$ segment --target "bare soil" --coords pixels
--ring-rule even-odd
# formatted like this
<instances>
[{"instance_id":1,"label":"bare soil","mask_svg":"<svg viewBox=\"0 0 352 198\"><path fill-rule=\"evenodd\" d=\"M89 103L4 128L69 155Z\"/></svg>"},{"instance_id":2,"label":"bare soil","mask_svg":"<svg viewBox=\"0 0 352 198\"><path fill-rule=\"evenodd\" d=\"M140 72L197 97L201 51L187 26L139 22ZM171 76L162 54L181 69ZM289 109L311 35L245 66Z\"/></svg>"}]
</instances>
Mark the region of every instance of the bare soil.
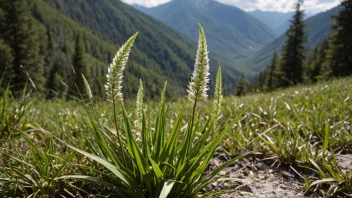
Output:
<instances>
[{"instance_id":1,"label":"bare soil","mask_svg":"<svg viewBox=\"0 0 352 198\"><path fill-rule=\"evenodd\" d=\"M249 157L241 159L225 169L219 174L224 178L217 182L216 182L205 188L203 193L212 197L226 198L249 197L256 197L260 198L264 197L277 198L287 197L289 198L312 197L321 197L321 195L309 193L305 194L304 179L295 172L291 167L277 166L276 164L272 165L273 160L267 160ZM340 167L347 170L352 170L352 155L338 155L336 158ZM210 170L214 169L230 159L228 156L222 153L220 154L216 154L210 165L209 171Z\"/></svg>"}]
</instances>

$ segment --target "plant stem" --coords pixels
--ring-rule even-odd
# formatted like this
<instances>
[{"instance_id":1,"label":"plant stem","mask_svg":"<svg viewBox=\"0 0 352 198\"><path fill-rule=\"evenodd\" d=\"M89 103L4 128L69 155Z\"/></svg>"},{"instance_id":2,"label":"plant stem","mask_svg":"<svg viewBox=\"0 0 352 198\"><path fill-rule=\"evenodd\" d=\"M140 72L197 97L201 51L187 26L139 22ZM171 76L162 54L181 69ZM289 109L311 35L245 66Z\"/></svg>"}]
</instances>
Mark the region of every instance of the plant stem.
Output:
<instances>
[{"instance_id":1,"label":"plant stem","mask_svg":"<svg viewBox=\"0 0 352 198\"><path fill-rule=\"evenodd\" d=\"M118 128L117 114L116 109L116 104L115 99L113 99L113 103L114 117L115 124L117 136L118 138L119 147L121 154L122 152L123 158L125 165L127 165L127 164L124 152L123 153L122 143Z\"/></svg>"},{"instance_id":2,"label":"plant stem","mask_svg":"<svg viewBox=\"0 0 352 198\"><path fill-rule=\"evenodd\" d=\"M193 128L196 108L197 103L197 99L196 97L194 104L192 114L192 118L191 122L190 133L187 142L187 149L186 151L187 155L188 155L191 145L190 145L193 140L190 139L193 137Z\"/></svg>"}]
</instances>

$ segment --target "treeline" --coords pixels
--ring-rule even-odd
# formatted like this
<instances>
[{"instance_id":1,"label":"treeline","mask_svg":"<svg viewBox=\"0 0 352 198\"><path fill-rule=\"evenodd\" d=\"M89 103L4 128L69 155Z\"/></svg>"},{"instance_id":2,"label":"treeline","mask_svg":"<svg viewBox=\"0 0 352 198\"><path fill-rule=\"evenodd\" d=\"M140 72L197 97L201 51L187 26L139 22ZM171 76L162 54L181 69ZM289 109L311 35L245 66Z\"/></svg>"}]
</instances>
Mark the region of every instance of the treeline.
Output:
<instances>
[{"instance_id":1,"label":"treeline","mask_svg":"<svg viewBox=\"0 0 352 198\"><path fill-rule=\"evenodd\" d=\"M78 91L83 92L81 74L85 75L90 84L93 94L105 99L105 90L104 85L106 78L107 69L118 49L127 39L137 31L140 31L140 35L132 51L129 62L126 68L123 89L125 98L134 98L138 90L139 79L142 79L145 86L145 97L150 98L159 97L164 81L168 81L167 97L177 97L186 94L187 81L190 77L196 49L195 43L163 24L135 10L119 1L111 0L0 0L0 76L5 75L2 87L10 83L12 93L20 92L26 85L35 88L39 94L44 94L47 98L58 97L70 98L79 96ZM224 81L234 81L234 74L227 71Z\"/></svg>"},{"instance_id":2,"label":"treeline","mask_svg":"<svg viewBox=\"0 0 352 198\"><path fill-rule=\"evenodd\" d=\"M105 62L112 58L109 57L114 48L100 44L95 41L88 38L83 30L76 28L76 31L68 32L65 26L58 22L54 24L44 20L42 16L40 5L34 1L20 0L0 0L0 73L4 75L2 86L11 85L11 89L13 93L20 92L27 86L48 97L77 97L79 92L83 93L82 84L82 80L79 76L83 74L89 79L94 91L95 95L103 96L104 92L103 82L105 78L106 68ZM88 45L89 43L96 46L93 48ZM52 16L46 16L55 18L56 17L52 12ZM82 42L84 36L85 43ZM89 50L89 54L85 53Z\"/></svg>"},{"instance_id":3,"label":"treeline","mask_svg":"<svg viewBox=\"0 0 352 198\"><path fill-rule=\"evenodd\" d=\"M316 46L311 54L306 48L308 40L305 29L304 14L301 8L302 0L297 1L295 14L291 21L291 25L288 31L286 32L287 40L282 49L281 56L274 52L271 64L263 71L259 73L250 87L252 91L272 91L276 89L303 83L313 83L321 80L325 80L334 77L344 77L352 74L352 0L344 0L340 3L343 9L337 16L334 16L335 22L332 26L333 31L324 42Z\"/></svg>"}]
</instances>

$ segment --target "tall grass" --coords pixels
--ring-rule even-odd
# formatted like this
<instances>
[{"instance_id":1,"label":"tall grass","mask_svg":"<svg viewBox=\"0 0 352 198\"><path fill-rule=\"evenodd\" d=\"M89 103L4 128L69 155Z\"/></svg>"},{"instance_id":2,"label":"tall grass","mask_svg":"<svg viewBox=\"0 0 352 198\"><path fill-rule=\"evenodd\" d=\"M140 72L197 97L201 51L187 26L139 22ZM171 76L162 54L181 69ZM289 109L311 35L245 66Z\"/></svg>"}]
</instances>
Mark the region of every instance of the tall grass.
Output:
<instances>
[{"instance_id":1,"label":"tall grass","mask_svg":"<svg viewBox=\"0 0 352 198\"><path fill-rule=\"evenodd\" d=\"M12 94L10 90L10 83L6 86L2 85L4 77L3 75L0 79L0 87L5 87L5 89L0 89L0 95L1 93L0 102L0 139L16 136L18 134L18 130L22 129L25 125L24 118L25 112L30 108L32 101L28 100L29 96L25 87L22 93L21 99L16 99Z\"/></svg>"},{"instance_id":2,"label":"tall grass","mask_svg":"<svg viewBox=\"0 0 352 198\"><path fill-rule=\"evenodd\" d=\"M201 123L199 118L205 116L197 110L197 103L207 99L209 62L204 31L200 25L199 30L199 45L195 67L191 82L189 86L188 97L193 103L193 111L185 128L182 124L184 117L183 110L179 111L176 118L170 126L168 126L166 105L165 101L166 83L161 94L161 100L154 123L147 123L142 106L143 96L141 88L137 98L137 117L140 127L134 127L124 107L121 90L121 81L127 58L137 34L133 36L121 47L109 69L107 88L107 95L114 111L113 118L115 122L115 129L104 126L100 123L98 117L87 112L88 118L87 123L95 141L90 141L88 145L88 152L69 144L65 145L101 165L105 170L100 178L87 175L66 175L58 178L68 180L79 180L97 185L103 190L113 196L122 197L194 197L215 178L220 171L235 161L241 156L233 159L206 175L204 174L216 149L232 126L236 122L236 118L226 127L214 131L213 125L214 121L211 116ZM123 119L120 123L117 109L121 110ZM134 133L140 134L141 142L136 141ZM89 85L85 83L88 93L90 93ZM96 112L93 104L91 112ZM218 135L210 139L213 133ZM102 172L98 168L95 172ZM219 108L222 106L217 104Z\"/></svg>"}]
</instances>

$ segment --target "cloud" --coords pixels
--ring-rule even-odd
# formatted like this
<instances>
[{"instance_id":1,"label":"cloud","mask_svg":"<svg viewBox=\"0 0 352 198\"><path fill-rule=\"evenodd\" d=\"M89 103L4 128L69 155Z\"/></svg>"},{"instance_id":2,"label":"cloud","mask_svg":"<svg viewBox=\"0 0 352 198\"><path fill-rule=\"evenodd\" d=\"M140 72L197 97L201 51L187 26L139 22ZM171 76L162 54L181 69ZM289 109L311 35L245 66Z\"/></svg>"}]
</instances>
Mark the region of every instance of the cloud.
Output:
<instances>
[{"instance_id":1,"label":"cloud","mask_svg":"<svg viewBox=\"0 0 352 198\"><path fill-rule=\"evenodd\" d=\"M246 11L260 10L264 11L268 11L289 12L294 11L294 6L297 1L295 0L215 0L221 3L238 7ZM313 13L312 14L324 11L332 8L340 4L341 0L304 0L303 8L309 13ZM152 7L160 5L168 2L172 0L121 0L124 2L130 4L136 4L141 5L147 7Z\"/></svg>"},{"instance_id":2,"label":"cloud","mask_svg":"<svg viewBox=\"0 0 352 198\"><path fill-rule=\"evenodd\" d=\"M217 1L228 5L232 5L240 8L246 11L251 11L255 10L268 11L289 12L294 11L296 0L245 0L247 1L239 0L217 0ZM316 13L324 11L332 8L338 5L339 5L341 0L304 0L303 9L310 13Z\"/></svg>"},{"instance_id":3,"label":"cloud","mask_svg":"<svg viewBox=\"0 0 352 198\"><path fill-rule=\"evenodd\" d=\"M128 4L135 4L147 7L154 7L159 5L164 4L172 0L121 0L124 2Z\"/></svg>"}]
</instances>

